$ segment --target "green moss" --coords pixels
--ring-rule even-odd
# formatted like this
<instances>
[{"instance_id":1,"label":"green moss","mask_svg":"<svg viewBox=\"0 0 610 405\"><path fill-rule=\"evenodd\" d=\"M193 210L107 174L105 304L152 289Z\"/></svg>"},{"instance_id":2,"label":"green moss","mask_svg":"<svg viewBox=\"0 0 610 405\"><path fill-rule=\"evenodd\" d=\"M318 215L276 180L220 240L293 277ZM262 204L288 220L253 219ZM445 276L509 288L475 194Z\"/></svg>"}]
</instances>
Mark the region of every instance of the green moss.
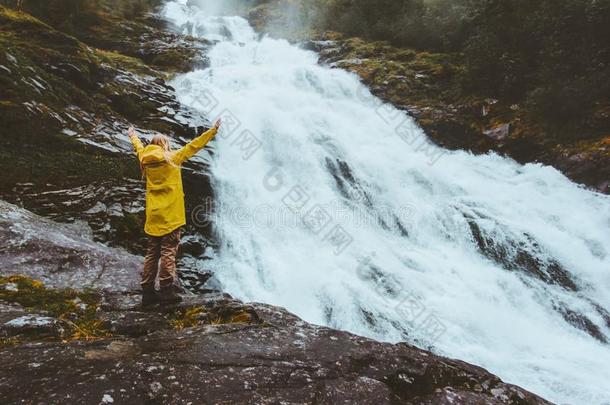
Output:
<instances>
[{"instance_id":1,"label":"green moss","mask_svg":"<svg viewBox=\"0 0 610 405\"><path fill-rule=\"evenodd\" d=\"M247 307L240 307L219 305L207 310L201 306L189 308L181 308L174 313L170 322L173 327L178 330L203 324L219 325L224 324L262 324L256 313L251 309Z\"/></svg>"},{"instance_id":2,"label":"green moss","mask_svg":"<svg viewBox=\"0 0 610 405\"><path fill-rule=\"evenodd\" d=\"M9 337L7 338L0 338L0 350L6 347L17 346L20 342L19 338L15 337Z\"/></svg>"},{"instance_id":3,"label":"green moss","mask_svg":"<svg viewBox=\"0 0 610 405\"><path fill-rule=\"evenodd\" d=\"M246 13L241 10L236 10L236 12L246 14L250 23L256 30L265 32L273 36L283 38L295 42L301 41L311 38L315 33L310 25L306 20L306 15L309 8L309 4L306 5L300 2L296 2L291 0L281 0L270 2L254 2L264 4L258 4ZM289 15L299 20L297 24L293 18L288 24L285 17Z\"/></svg>"},{"instance_id":4,"label":"green moss","mask_svg":"<svg viewBox=\"0 0 610 405\"><path fill-rule=\"evenodd\" d=\"M95 49L94 54L99 57L98 62L103 63L107 63L116 68L123 69L141 75L159 76L159 72L153 70L140 59L135 57L124 55L115 51L109 51L101 49Z\"/></svg>"},{"instance_id":5,"label":"green moss","mask_svg":"<svg viewBox=\"0 0 610 405\"><path fill-rule=\"evenodd\" d=\"M3 25L9 22L21 23L25 22L31 24L38 25L43 23L29 14L24 12L17 11L7 7L0 5L0 24Z\"/></svg>"},{"instance_id":6,"label":"green moss","mask_svg":"<svg viewBox=\"0 0 610 405\"><path fill-rule=\"evenodd\" d=\"M111 153L92 147L80 144L75 144L64 139L56 139L51 142L52 136L45 139L35 139L41 143L32 144L28 142L20 143L9 143L0 148L0 170L4 174L0 179L0 191L9 191L15 183L31 182L40 184L49 183L68 186L79 184L86 184L96 181L120 178L137 178L139 174L139 168L136 162L129 156Z\"/></svg>"},{"instance_id":7,"label":"green moss","mask_svg":"<svg viewBox=\"0 0 610 405\"><path fill-rule=\"evenodd\" d=\"M340 41L348 51L343 57L340 66L358 74L366 84L372 87L384 89L383 99L398 105L422 103L429 105L444 105L456 102L454 95L458 94L460 84L457 76L463 67L461 54L421 52L414 49L394 47L387 42L379 41L371 42L358 38L350 38L344 39L339 33L325 33L335 40Z\"/></svg>"},{"instance_id":8,"label":"green moss","mask_svg":"<svg viewBox=\"0 0 610 405\"><path fill-rule=\"evenodd\" d=\"M108 336L109 332L103 327L103 322L97 318L97 312L100 305L101 298L99 294L93 291L78 291L70 289L59 290L46 288L42 282L33 280L24 276L12 276L8 277L0 277L0 285L12 283L17 285L16 291L4 289L0 290L0 300L11 303L17 303L26 308L34 311L47 313L51 316L60 320L68 327L62 338L71 340L78 339L93 339Z\"/></svg>"},{"instance_id":9,"label":"green moss","mask_svg":"<svg viewBox=\"0 0 610 405\"><path fill-rule=\"evenodd\" d=\"M204 308L200 306L186 309L180 309L174 313L173 318L170 322L173 327L177 330L181 330L185 328L196 326L199 324L199 318L202 313L204 313Z\"/></svg>"}]
</instances>

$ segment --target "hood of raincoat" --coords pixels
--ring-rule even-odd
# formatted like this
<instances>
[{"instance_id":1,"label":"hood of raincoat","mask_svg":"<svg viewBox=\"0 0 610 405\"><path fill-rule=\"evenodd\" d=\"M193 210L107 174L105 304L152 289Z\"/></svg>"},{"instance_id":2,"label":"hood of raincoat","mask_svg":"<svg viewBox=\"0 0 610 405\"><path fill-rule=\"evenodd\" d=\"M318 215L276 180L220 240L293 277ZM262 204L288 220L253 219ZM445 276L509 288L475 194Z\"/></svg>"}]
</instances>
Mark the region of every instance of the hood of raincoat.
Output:
<instances>
[{"instance_id":1,"label":"hood of raincoat","mask_svg":"<svg viewBox=\"0 0 610 405\"><path fill-rule=\"evenodd\" d=\"M161 163L166 162L166 155L162 147L157 145L149 145L142 150L141 160L141 164L144 166L154 164L152 165Z\"/></svg>"}]
</instances>

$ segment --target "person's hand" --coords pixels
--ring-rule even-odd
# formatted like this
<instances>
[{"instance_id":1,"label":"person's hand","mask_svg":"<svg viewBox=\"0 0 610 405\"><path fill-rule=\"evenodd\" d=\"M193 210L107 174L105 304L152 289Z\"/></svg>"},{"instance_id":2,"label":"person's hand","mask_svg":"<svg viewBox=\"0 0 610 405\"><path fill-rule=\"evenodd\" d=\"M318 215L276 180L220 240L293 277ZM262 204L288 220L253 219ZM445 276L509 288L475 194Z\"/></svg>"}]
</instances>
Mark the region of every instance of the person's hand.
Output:
<instances>
[{"instance_id":1,"label":"person's hand","mask_svg":"<svg viewBox=\"0 0 610 405\"><path fill-rule=\"evenodd\" d=\"M214 124L214 128L217 129L219 129L222 123L222 122L221 118L218 118Z\"/></svg>"},{"instance_id":2,"label":"person's hand","mask_svg":"<svg viewBox=\"0 0 610 405\"><path fill-rule=\"evenodd\" d=\"M135 129L132 125L128 130L128 134L130 138L133 137L137 136Z\"/></svg>"}]
</instances>

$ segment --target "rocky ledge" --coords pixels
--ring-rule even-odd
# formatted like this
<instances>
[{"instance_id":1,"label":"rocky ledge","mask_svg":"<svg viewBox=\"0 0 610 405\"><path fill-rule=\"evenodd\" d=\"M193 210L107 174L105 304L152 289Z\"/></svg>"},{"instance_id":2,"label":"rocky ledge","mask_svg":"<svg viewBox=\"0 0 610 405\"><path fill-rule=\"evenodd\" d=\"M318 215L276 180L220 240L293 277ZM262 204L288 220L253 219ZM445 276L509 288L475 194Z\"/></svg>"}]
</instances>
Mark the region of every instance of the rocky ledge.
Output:
<instances>
[{"instance_id":1,"label":"rocky ledge","mask_svg":"<svg viewBox=\"0 0 610 405\"><path fill-rule=\"evenodd\" d=\"M185 295L183 303L176 306L140 308L140 294L136 290L140 257L94 242L81 225L58 224L3 202L0 206L1 231L0 272L0 395L4 403L158 403L377 403L443 404L460 403L505 404L542 404L546 401L518 387L505 383L482 368L436 355L405 343L394 344L378 342L348 333L307 323L282 308L258 303L245 304L219 291Z\"/></svg>"}]
</instances>

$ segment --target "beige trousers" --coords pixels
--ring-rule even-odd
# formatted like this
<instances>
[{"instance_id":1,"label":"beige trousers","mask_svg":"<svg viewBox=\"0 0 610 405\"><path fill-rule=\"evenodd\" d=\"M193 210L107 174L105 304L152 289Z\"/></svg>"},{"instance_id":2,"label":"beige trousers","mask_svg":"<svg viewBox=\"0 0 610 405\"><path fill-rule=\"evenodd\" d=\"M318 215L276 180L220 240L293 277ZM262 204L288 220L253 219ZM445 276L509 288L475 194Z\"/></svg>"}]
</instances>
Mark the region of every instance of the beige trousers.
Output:
<instances>
[{"instance_id":1,"label":"beige trousers","mask_svg":"<svg viewBox=\"0 0 610 405\"><path fill-rule=\"evenodd\" d=\"M141 283L142 287L150 287L155 285L155 281L158 273L159 277L160 286L164 287L172 285L176 276L176 255L178 250L180 239L180 227L169 234L159 237L149 236L147 251L144 263L144 269L142 273L142 279Z\"/></svg>"}]
</instances>

